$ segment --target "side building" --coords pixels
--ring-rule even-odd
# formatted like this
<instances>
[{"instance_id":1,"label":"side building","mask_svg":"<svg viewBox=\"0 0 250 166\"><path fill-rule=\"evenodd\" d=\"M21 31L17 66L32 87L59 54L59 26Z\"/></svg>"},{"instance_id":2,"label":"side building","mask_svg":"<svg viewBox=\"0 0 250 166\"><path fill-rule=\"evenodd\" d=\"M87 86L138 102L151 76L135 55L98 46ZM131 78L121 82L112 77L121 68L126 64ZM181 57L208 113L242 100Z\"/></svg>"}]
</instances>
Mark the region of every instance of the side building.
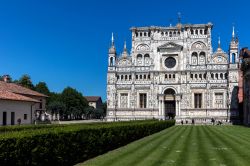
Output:
<instances>
[{"instance_id":1,"label":"side building","mask_svg":"<svg viewBox=\"0 0 250 166\"><path fill-rule=\"evenodd\" d=\"M0 81L0 125L11 125L20 124L31 124L35 122L35 120L41 120L45 119L45 110L46 98L49 97L45 95L13 83L9 83L4 81Z\"/></svg>"},{"instance_id":2,"label":"side building","mask_svg":"<svg viewBox=\"0 0 250 166\"><path fill-rule=\"evenodd\" d=\"M191 121L193 119L202 123L210 122L212 118L222 121L228 122L237 121L239 116L238 107L238 79L239 75L238 46L238 40L233 31L228 54L222 50L220 40L218 42L218 47L214 53L211 45L212 35L212 29L213 25L211 23L203 24L182 24L179 22L176 26L162 27L158 26L142 27L132 27L132 48L129 55L125 44L121 56L117 56L113 34L108 56L107 91L107 121L125 120L146 119L163 119L174 118L179 122L183 120Z\"/></svg>"},{"instance_id":3,"label":"side building","mask_svg":"<svg viewBox=\"0 0 250 166\"><path fill-rule=\"evenodd\" d=\"M102 100L100 96L85 96L86 99L88 103L88 105L98 109L99 107L101 110L102 106Z\"/></svg>"}]
</instances>

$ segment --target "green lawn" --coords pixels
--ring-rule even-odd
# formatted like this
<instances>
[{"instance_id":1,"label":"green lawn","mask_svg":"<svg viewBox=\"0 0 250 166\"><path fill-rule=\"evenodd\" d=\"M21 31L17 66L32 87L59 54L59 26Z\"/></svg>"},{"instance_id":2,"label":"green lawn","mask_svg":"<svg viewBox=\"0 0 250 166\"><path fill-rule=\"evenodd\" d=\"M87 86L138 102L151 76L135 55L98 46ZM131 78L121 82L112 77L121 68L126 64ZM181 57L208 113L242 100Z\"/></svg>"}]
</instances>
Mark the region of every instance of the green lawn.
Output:
<instances>
[{"instance_id":1,"label":"green lawn","mask_svg":"<svg viewBox=\"0 0 250 166\"><path fill-rule=\"evenodd\" d=\"M129 144L128 145L87 161L81 164L82 165L114 166L133 166L137 165L146 166L173 165L179 166L183 165L196 166L212 165L225 166L246 166L250 165L250 128L238 126L175 126Z\"/></svg>"}]
</instances>

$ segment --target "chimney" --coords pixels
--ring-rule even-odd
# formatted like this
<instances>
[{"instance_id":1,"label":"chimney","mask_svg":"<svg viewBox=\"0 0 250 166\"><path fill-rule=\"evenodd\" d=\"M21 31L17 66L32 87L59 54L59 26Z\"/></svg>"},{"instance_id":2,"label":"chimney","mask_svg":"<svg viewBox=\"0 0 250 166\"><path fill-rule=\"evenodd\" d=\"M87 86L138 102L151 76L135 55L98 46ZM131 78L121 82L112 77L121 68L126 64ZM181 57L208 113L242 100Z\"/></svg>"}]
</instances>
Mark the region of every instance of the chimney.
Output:
<instances>
[{"instance_id":1,"label":"chimney","mask_svg":"<svg viewBox=\"0 0 250 166\"><path fill-rule=\"evenodd\" d=\"M2 78L4 82L9 83L10 81L10 76L8 75L3 75Z\"/></svg>"}]
</instances>

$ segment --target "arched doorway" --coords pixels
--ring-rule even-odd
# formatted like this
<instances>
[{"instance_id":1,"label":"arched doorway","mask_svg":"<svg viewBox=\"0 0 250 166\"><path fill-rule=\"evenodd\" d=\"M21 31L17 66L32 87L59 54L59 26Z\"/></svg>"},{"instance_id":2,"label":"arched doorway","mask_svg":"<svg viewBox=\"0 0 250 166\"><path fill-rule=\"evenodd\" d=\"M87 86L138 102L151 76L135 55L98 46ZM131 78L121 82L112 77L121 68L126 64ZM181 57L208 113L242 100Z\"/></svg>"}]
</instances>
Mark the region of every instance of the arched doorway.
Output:
<instances>
[{"instance_id":1,"label":"arched doorway","mask_svg":"<svg viewBox=\"0 0 250 166\"><path fill-rule=\"evenodd\" d=\"M174 118L176 114L176 107L175 94L176 94L174 90L170 88L169 88L165 90L164 93L164 101L165 115L167 119L174 119Z\"/></svg>"}]
</instances>

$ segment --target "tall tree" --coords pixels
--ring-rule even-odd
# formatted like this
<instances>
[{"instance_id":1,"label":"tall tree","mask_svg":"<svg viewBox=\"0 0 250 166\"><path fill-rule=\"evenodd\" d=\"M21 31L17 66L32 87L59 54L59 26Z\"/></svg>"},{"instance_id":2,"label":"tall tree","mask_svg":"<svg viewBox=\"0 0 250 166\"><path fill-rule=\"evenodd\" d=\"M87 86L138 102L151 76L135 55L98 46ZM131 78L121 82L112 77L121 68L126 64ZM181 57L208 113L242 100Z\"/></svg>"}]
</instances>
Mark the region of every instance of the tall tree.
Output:
<instances>
[{"instance_id":1,"label":"tall tree","mask_svg":"<svg viewBox=\"0 0 250 166\"><path fill-rule=\"evenodd\" d=\"M61 95L61 101L65 104L66 108L66 113L65 117L66 119L69 115L71 119L72 117L72 116L77 119L81 118L81 117L84 113L84 108L88 106L87 100L84 98L82 94L75 89L71 88L72 87L68 87L64 89Z\"/></svg>"},{"instance_id":2,"label":"tall tree","mask_svg":"<svg viewBox=\"0 0 250 166\"><path fill-rule=\"evenodd\" d=\"M106 101L102 103L102 107L104 116L106 116L107 108L107 102Z\"/></svg>"},{"instance_id":3,"label":"tall tree","mask_svg":"<svg viewBox=\"0 0 250 166\"><path fill-rule=\"evenodd\" d=\"M46 95L49 96L50 94L50 92L48 88L46 83L44 82L38 82L40 83L36 84L35 89L36 91Z\"/></svg>"},{"instance_id":4,"label":"tall tree","mask_svg":"<svg viewBox=\"0 0 250 166\"><path fill-rule=\"evenodd\" d=\"M28 75L26 74L24 75L19 79L18 84L20 84L22 86L33 90L34 88L34 86L31 80L31 77Z\"/></svg>"},{"instance_id":5,"label":"tall tree","mask_svg":"<svg viewBox=\"0 0 250 166\"><path fill-rule=\"evenodd\" d=\"M54 114L58 114L61 116L58 118L63 119L63 115L65 114L65 110L66 110L65 104L59 101L58 101L54 100L56 101L51 101L48 105L48 107L47 107L50 112L52 115Z\"/></svg>"}]
</instances>

